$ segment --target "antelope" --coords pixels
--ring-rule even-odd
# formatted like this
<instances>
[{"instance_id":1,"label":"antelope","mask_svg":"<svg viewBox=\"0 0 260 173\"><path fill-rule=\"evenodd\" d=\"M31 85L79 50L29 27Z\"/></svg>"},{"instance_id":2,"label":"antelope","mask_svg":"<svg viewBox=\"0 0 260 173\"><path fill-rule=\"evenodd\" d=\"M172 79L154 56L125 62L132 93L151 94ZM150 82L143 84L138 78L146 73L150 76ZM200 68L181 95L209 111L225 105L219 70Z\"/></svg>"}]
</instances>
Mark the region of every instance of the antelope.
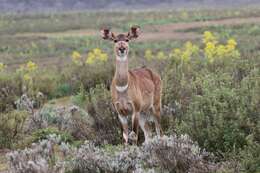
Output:
<instances>
[{"instance_id":1,"label":"antelope","mask_svg":"<svg viewBox=\"0 0 260 173\"><path fill-rule=\"evenodd\" d=\"M140 26L133 26L127 34L120 34L116 35L108 29L101 29L101 35L103 39L113 41L114 43L114 47L116 70L112 81L111 88L112 102L117 113L122 126L123 132L123 136L124 144L127 145L130 139L133 144L137 144L138 138L139 125L144 133L145 143L149 137L151 137L152 132L149 127L149 121L151 120L155 122L156 135L161 136L162 132L160 124L161 114L160 116L161 108L161 92L162 88L161 79L159 75L149 68L144 67L128 70L128 60L129 46L128 42L135 39L139 37L140 31ZM128 134L128 115L132 115L132 130L130 134ZM152 110L153 114L146 114Z\"/></svg>"}]
</instances>

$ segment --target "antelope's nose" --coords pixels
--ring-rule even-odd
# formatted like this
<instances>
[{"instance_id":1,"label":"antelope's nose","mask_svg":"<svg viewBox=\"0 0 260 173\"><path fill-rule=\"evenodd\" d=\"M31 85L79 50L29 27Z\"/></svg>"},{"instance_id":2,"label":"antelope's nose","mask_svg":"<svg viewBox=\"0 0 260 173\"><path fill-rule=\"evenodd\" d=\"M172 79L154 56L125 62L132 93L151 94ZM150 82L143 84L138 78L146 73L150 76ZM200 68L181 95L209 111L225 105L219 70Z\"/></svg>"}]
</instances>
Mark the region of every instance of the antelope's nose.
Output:
<instances>
[{"instance_id":1,"label":"antelope's nose","mask_svg":"<svg viewBox=\"0 0 260 173\"><path fill-rule=\"evenodd\" d=\"M120 47L119 50L121 53L124 53L126 49L124 47Z\"/></svg>"}]
</instances>

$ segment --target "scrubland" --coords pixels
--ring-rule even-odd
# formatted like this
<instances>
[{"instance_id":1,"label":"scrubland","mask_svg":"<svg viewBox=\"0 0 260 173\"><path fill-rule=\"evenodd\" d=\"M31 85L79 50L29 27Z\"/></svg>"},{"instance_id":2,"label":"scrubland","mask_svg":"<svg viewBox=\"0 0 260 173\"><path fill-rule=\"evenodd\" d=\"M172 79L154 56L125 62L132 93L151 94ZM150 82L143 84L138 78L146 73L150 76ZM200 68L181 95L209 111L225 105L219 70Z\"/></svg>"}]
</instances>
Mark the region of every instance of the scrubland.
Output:
<instances>
[{"instance_id":1,"label":"scrubland","mask_svg":"<svg viewBox=\"0 0 260 173\"><path fill-rule=\"evenodd\" d=\"M29 14L25 15L7 14L0 15L0 172L8 171L16 173L29 172L49 173L54 172L172 172L180 173L189 172L226 172L258 173L260 169L260 22L260 8L240 9L210 10L172 10L164 11L92 12L75 12L44 14ZM142 132L138 146L123 146L120 124L110 100L110 83L115 70L113 50L113 44L99 38L99 29L104 26L109 26L116 32L127 32L129 27L134 24L141 26L143 36L138 40L131 42L129 59L131 68L145 66L152 68L161 75L163 82L163 98L162 125L165 135L162 139L154 138L144 145ZM214 24L200 28L195 22L210 21ZM251 23L239 23L240 18L250 19ZM232 19L233 23L222 25L222 20ZM171 37L160 39L162 30ZM183 27L185 23L190 23L189 27ZM171 35L171 29L176 33Z\"/></svg>"}]
</instances>

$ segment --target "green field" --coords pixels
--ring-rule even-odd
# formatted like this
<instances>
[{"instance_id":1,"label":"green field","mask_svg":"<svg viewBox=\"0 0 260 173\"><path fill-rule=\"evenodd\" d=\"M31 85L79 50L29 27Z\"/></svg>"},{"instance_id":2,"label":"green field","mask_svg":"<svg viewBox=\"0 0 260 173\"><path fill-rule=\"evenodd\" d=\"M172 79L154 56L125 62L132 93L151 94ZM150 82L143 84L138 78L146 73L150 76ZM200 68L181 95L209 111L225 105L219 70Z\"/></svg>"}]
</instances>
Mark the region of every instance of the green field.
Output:
<instances>
[{"instance_id":1,"label":"green field","mask_svg":"<svg viewBox=\"0 0 260 173\"><path fill-rule=\"evenodd\" d=\"M113 43L103 40L99 34L99 30L103 27L111 27L116 33L127 32L132 25L140 25L142 33L139 39L130 43L130 52L129 59L131 68L143 66L148 66L156 71L161 75L163 82L163 99L162 126L166 136L177 135L181 141L183 135L187 134L201 150L200 155L204 149L209 154L204 159L202 166L208 167L209 163L217 167L213 172L225 172L260 173L260 33L260 8L238 8L228 9L169 10L165 11L143 10L120 12L77 12L34 14L0 14L0 172L8 170L7 161L4 156L8 151L22 149L49 138L50 134L60 135L60 141L68 144L72 148L82 149L77 152L71 149L69 153L63 155L63 150L59 149L61 142L57 143L47 161L51 173L59 160L64 162L67 173L80 171L84 172L93 170L93 164L101 172L113 172L120 171L125 163L119 163L111 167L105 165L113 161L119 153L124 151L120 126L116 113L111 104L110 85L115 69L114 61ZM142 170L160 172L180 172L191 171L200 164L194 160L200 158L193 146L181 155L176 154L176 162L159 154L164 152L173 153L172 146L164 148L159 143L157 147L165 150L150 156L156 158L155 164L143 159L141 164ZM127 159L138 160L134 150L147 155L145 146L141 146L144 137L140 131L141 137L137 149L130 145L127 149ZM16 102L24 94L28 95L33 104L33 112L26 106ZM86 154L86 163L81 157L81 152L92 153L95 159L91 160L91 156ZM75 115L70 113L70 109L75 104L79 110ZM132 163L126 166L129 171L134 171ZM92 141L94 146L88 144L83 144L85 140ZM191 154L194 159L181 158ZM72 162L78 159L82 167ZM150 148L156 148L157 143Z\"/></svg>"}]
</instances>

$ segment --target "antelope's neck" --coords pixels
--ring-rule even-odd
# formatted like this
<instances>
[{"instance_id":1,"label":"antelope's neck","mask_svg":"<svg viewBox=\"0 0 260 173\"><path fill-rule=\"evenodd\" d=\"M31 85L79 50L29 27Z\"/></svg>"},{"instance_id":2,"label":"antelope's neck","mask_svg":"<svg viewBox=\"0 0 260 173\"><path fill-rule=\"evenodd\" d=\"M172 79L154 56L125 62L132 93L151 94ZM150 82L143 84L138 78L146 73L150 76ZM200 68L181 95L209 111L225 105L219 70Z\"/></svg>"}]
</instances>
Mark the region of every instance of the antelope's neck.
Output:
<instances>
[{"instance_id":1,"label":"antelope's neck","mask_svg":"<svg viewBox=\"0 0 260 173\"><path fill-rule=\"evenodd\" d=\"M123 57L116 57L116 66L115 79L117 90L122 90L122 92L127 89L128 85L128 60L127 56Z\"/></svg>"}]
</instances>

